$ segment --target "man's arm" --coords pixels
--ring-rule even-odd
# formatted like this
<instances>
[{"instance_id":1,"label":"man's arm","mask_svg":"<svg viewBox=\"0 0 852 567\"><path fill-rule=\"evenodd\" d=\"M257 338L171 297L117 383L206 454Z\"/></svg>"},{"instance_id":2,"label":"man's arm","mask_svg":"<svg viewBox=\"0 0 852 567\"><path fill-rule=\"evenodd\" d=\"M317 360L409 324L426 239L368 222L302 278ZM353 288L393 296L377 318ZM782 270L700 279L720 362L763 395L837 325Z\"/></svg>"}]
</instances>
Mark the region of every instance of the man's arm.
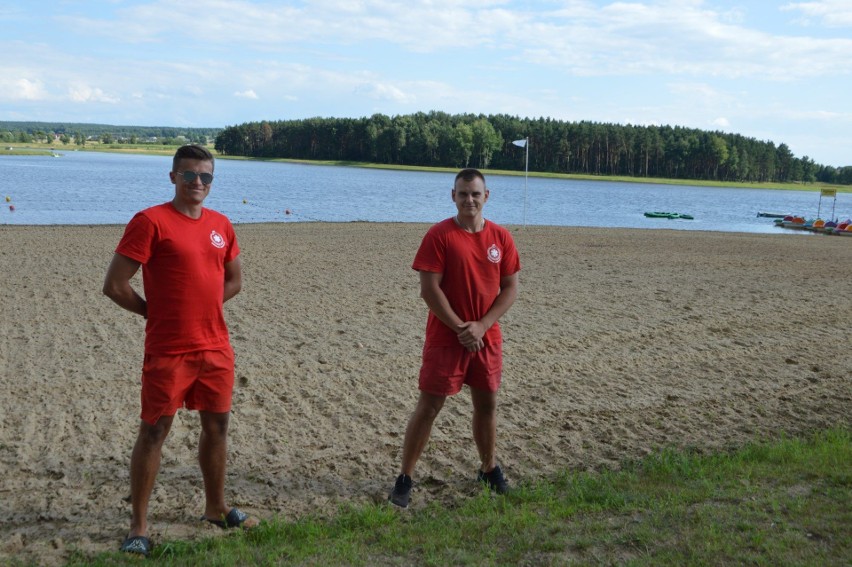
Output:
<instances>
[{"instance_id":1,"label":"man's arm","mask_svg":"<svg viewBox=\"0 0 852 567\"><path fill-rule=\"evenodd\" d=\"M514 302L517 296L518 288L518 272L511 275L502 277L500 284L500 292L489 310L480 321L473 321L465 322L459 325L461 331L459 335L459 340L463 343L477 340L481 341L485 333L507 312Z\"/></svg>"},{"instance_id":2,"label":"man's arm","mask_svg":"<svg viewBox=\"0 0 852 567\"><path fill-rule=\"evenodd\" d=\"M447 298L440 286L443 274L434 272L420 271L421 295L428 307L437 318L458 334L464 323L451 307ZM472 352L480 350L483 345L480 335L479 339L469 338L463 341L460 336L460 342L467 350Z\"/></svg>"},{"instance_id":3,"label":"man's arm","mask_svg":"<svg viewBox=\"0 0 852 567\"><path fill-rule=\"evenodd\" d=\"M224 282L224 290L223 303L234 297L241 290L242 282L240 257L238 256L231 261L224 264L225 275Z\"/></svg>"},{"instance_id":4,"label":"man's arm","mask_svg":"<svg viewBox=\"0 0 852 567\"><path fill-rule=\"evenodd\" d=\"M115 253L107 271L103 287L103 293L122 308L147 318L147 303L132 287L130 283L131 278L135 275L141 264L131 258Z\"/></svg>"}]
</instances>

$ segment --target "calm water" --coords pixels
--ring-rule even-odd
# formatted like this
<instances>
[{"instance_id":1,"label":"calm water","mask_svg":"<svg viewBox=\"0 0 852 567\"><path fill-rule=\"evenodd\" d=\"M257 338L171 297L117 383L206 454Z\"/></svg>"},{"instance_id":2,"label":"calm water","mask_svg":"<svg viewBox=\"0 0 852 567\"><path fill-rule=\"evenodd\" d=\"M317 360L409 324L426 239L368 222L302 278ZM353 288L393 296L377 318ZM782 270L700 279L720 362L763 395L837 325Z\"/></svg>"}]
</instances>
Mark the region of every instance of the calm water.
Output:
<instances>
[{"instance_id":1,"label":"calm water","mask_svg":"<svg viewBox=\"0 0 852 567\"><path fill-rule=\"evenodd\" d=\"M526 191L524 177L488 176L491 193L485 216L501 224L513 224L642 228L776 233L785 231L774 226L771 219L756 217L758 211L789 212L815 217L820 204L817 192L712 188L528 178ZM455 213L450 197L453 175L448 173L409 172L263 162L217 160L214 185L205 204L228 215L234 223L324 221L435 222ZM61 150L62 156L0 156L0 195L10 197L14 213L4 201L0 210L0 224L124 224L140 209L172 199L174 189L168 179L171 157L67 151ZM644 218L644 211L671 211L692 214L695 221ZM852 217L852 194L838 194L834 217ZM832 200L824 198L821 207L823 219L831 216Z\"/></svg>"}]
</instances>

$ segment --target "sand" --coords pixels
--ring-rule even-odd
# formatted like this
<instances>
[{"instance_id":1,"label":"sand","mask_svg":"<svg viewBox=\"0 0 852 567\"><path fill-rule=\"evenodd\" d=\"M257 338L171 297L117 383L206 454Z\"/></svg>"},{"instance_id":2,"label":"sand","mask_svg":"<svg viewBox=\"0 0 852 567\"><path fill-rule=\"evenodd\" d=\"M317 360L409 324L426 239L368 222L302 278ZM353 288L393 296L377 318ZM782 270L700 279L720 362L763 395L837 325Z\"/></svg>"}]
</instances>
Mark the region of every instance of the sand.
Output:
<instances>
[{"instance_id":1,"label":"sand","mask_svg":"<svg viewBox=\"0 0 852 567\"><path fill-rule=\"evenodd\" d=\"M852 237L539 227L511 227L523 261L518 302L504 318L505 364L499 409L498 456L513 484L554 477L561 470L602 470L670 446L711 452L786 434L795 435L850 422L852 394ZM227 490L230 503L262 518L334 513L342 503L383 502L398 470L404 426L417 397L416 380L427 312L410 262L427 225L354 223L238 224L244 274L243 292L225 306L237 359ZM0 563L11 557L48 565L62 563L74 549L89 554L116 549L128 530L128 462L138 422L144 320L113 305L100 291L104 274L123 226L34 227L1 226L0 239ZM167 444L149 515L154 542L214 536L219 531L198 521L204 501L195 450L199 429L196 413L180 411ZM470 432L470 397L466 391L447 402L415 474L414 513L430 502L456 503L476 492L477 457Z\"/></svg>"}]
</instances>

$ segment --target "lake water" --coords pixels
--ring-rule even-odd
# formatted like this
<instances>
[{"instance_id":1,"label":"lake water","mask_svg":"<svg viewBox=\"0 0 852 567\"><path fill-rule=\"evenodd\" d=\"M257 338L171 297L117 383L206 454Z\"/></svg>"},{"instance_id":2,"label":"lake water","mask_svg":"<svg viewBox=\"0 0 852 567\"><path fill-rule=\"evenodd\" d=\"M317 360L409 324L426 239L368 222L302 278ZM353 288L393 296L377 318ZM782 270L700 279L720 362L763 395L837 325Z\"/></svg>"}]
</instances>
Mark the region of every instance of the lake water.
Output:
<instances>
[{"instance_id":1,"label":"lake water","mask_svg":"<svg viewBox=\"0 0 852 567\"><path fill-rule=\"evenodd\" d=\"M757 217L757 211L790 212L814 218L820 206L819 192L714 188L655 184L527 178L522 177L490 175L487 179L491 194L484 215L500 224L578 226L778 233L787 231L775 227L771 219ZM229 216L234 223L315 221L435 222L456 213L450 197L452 173L416 172L219 159L216 163L214 184L205 205ZM172 199L175 190L168 177L172 157L59 150L62 156L0 156L0 195L11 199L0 208L0 224L33 225L74 224L125 224L137 210ZM835 216L844 219L852 215L852 194L840 193L835 204ZM694 220L648 219L642 214L646 211L672 211L694 215ZM832 199L822 198L822 218L831 216Z\"/></svg>"}]
</instances>

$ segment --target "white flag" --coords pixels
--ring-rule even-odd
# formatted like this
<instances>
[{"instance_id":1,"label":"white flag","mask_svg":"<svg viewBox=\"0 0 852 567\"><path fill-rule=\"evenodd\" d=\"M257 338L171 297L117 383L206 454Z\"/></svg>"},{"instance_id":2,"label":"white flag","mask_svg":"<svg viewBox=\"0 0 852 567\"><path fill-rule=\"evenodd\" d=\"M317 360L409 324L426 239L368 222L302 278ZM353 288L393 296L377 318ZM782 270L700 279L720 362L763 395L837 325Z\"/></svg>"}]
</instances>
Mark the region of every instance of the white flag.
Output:
<instances>
[{"instance_id":1,"label":"white flag","mask_svg":"<svg viewBox=\"0 0 852 567\"><path fill-rule=\"evenodd\" d=\"M521 147L525 147L527 142L527 140L525 139L519 139L521 140L516 140L512 142L515 145Z\"/></svg>"}]
</instances>

